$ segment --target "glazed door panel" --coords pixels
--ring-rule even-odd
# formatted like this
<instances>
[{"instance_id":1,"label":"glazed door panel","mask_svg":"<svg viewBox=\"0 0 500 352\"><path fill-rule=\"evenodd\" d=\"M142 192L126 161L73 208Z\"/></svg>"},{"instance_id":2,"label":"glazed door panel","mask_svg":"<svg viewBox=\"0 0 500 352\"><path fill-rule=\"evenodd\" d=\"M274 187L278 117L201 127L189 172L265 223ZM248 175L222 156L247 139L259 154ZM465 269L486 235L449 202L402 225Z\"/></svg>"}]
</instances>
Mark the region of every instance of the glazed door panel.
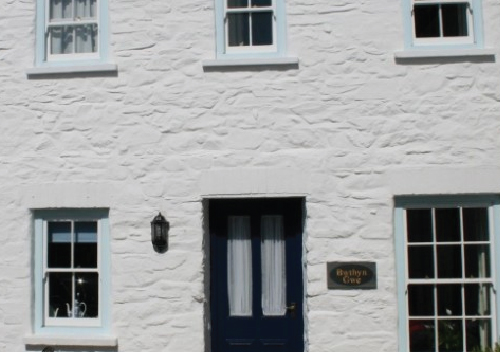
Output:
<instances>
[{"instance_id":1,"label":"glazed door panel","mask_svg":"<svg viewBox=\"0 0 500 352\"><path fill-rule=\"evenodd\" d=\"M302 198L281 198L279 199L241 199L211 200L209 204L209 219L211 267L210 279L211 307L211 328L212 352L303 352L303 280L302 257Z\"/></svg>"}]
</instances>

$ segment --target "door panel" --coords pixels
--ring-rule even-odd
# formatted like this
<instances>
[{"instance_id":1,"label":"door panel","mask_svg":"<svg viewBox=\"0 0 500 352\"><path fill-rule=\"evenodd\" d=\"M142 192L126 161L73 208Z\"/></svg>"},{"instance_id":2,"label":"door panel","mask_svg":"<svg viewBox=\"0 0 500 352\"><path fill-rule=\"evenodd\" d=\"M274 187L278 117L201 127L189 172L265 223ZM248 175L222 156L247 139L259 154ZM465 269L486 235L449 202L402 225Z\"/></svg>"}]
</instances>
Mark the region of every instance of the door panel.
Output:
<instances>
[{"instance_id":1,"label":"door panel","mask_svg":"<svg viewBox=\"0 0 500 352\"><path fill-rule=\"evenodd\" d=\"M302 198L273 198L271 199L221 199L209 201L209 218L211 270L210 277L210 291L212 352L303 352L304 345L303 332L303 279L302 256Z\"/></svg>"}]
</instances>

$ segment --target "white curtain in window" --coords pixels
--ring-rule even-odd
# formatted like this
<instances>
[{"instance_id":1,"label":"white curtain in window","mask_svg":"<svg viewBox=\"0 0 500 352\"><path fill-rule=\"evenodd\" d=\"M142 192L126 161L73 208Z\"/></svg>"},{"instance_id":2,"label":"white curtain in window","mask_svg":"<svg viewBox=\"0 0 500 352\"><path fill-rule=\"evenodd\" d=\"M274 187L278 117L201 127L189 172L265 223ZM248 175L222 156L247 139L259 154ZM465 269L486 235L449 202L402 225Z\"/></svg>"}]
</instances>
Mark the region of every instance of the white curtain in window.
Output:
<instances>
[{"instance_id":1,"label":"white curtain in window","mask_svg":"<svg viewBox=\"0 0 500 352\"><path fill-rule=\"evenodd\" d=\"M96 24L75 24L74 25L54 26L50 27L51 53L54 54L85 53L96 52L97 36L97 28ZM97 9L97 0L51 0L50 7L50 19L52 23L58 20L63 19L76 22L83 20L96 19Z\"/></svg>"},{"instance_id":2,"label":"white curtain in window","mask_svg":"<svg viewBox=\"0 0 500 352\"><path fill-rule=\"evenodd\" d=\"M50 20L70 19L73 17L72 14L73 13L72 2L71 0L51 0L50 3Z\"/></svg>"},{"instance_id":3,"label":"white curtain in window","mask_svg":"<svg viewBox=\"0 0 500 352\"><path fill-rule=\"evenodd\" d=\"M80 19L89 18L95 18L96 10L96 0L75 0L75 14L77 18L82 18Z\"/></svg>"},{"instance_id":4,"label":"white curtain in window","mask_svg":"<svg viewBox=\"0 0 500 352\"><path fill-rule=\"evenodd\" d=\"M246 216L229 216L228 221L227 263L227 282L229 302L229 314L232 316L252 316L252 259L251 246L250 217Z\"/></svg>"},{"instance_id":5,"label":"white curtain in window","mask_svg":"<svg viewBox=\"0 0 500 352\"><path fill-rule=\"evenodd\" d=\"M282 216L263 216L261 219L261 253L262 287L262 304L263 314L267 316L280 316L286 314L286 262L285 241L283 229L283 220Z\"/></svg>"}]
</instances>

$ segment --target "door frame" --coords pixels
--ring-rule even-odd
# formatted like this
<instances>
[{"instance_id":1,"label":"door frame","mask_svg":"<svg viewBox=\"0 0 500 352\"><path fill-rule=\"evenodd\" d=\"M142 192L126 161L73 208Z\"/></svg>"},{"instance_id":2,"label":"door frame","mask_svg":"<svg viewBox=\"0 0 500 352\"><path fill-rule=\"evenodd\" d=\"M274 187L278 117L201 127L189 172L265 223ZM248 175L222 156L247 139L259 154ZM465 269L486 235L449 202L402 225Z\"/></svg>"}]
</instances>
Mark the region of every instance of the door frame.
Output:
<instances>
[{"instance_id":1,"label":"door frame","mask_svg":"<svg viewBox=\"0 0 500 352\"><path fill-rule=\"evenodd\" d=\"M306 196L294 196L285 197L281 196L277 197L261 196L255 196L251 197L245 196L227 196L205 197L202 200L203 222L203 230L204 234L203 243L203 248L204 290L204 338L205 344L204 348L205 352L216 352L212 342L213 329L212 322L213 318L211 295L211 286L212 282L211 273L212 264L211 251L211 236L209 228L210 208L210 204L212 200L239 200L243 201L248 200L281 200L285 201L292 198L300 199L301 205L301 235L301 242L300 265L302 272L302 292L301 303L302 311L297 313L302 314L303 333L302 331L303 341L303 352L308 351L308 342L307 327L308 323L306 294L307 292L307 280L306 251L305 247L306 239L306 220L307 216L306 207Z\"/></svg>"}]
</instances>

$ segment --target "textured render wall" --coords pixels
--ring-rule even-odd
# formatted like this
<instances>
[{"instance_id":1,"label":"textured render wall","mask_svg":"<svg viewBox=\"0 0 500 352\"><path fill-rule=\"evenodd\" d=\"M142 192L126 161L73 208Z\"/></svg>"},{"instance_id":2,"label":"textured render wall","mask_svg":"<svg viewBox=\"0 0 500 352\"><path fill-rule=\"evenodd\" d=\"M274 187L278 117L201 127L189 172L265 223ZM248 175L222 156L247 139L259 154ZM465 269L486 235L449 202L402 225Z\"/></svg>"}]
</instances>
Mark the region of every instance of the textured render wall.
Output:
<instances>
[{"instance_id":1,"label":"textured render wall","mask_svg":"<svg viewBox=\"0 0 500 352\"><path fill-rule=\"evenodd\" d=\"M212 0L166 1L110 0L112 55L119 68L118 76L72 76L26 79L25 72L34 62L34 1L2 0L0 6L0 242L2 250L0 270L0 350L24 351L22 336L30 332L31 258L30 208L109 206L112 240L113 329L118 338L119 351L204 351L204 257L202 197L252 192L268 194L302 194L308 196L305 258L307 265L307 345L310 352L339 351L395 351L397 347L397 314L392 219L392 196L396 193L440 193L430 174L443 186L463 172L472 175L489 166L488 186L476 188L467 181L446 189L460 192L500 192L496 185L500 156L499 128L500 70L498 62L432 60L395 64L392 53L403 48L401 4L396 0L339 2L292 0L287 3L289 52L300 57L299 69L285 70L267 68L204 72L200 61L215 57L214 12ZM326 286L326 260L368 260L378 262L378 289L369 291L327 291ZM149 221L161 209L171 223L170 251L162 256L153 252L149 240ZM492 0L483 1L485 44L495 49L498 56L500 4ZM255 176L260 173L283 179L284 186ZM249 181L256 182L255 191L244 185ZM281 176L289 170L289 179Z\"/></svg>"}]
</instances>

